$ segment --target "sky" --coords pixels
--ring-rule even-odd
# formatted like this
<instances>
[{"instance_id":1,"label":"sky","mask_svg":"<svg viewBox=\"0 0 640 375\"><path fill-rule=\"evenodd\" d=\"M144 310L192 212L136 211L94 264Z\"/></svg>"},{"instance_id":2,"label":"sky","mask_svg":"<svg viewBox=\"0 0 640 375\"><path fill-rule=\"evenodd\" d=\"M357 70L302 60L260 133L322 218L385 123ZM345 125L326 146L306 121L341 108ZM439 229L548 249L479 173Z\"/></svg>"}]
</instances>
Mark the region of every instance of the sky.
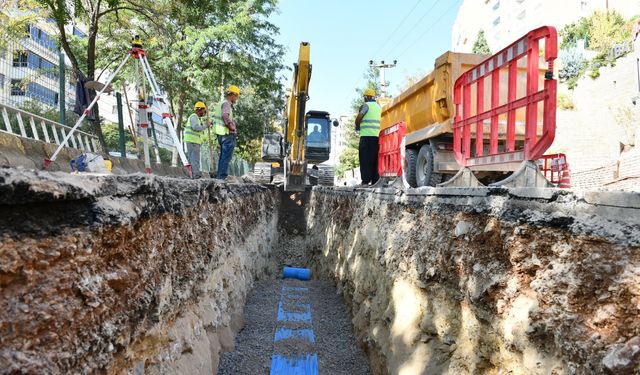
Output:
<instances>
[{"instance_id":1,"label":"sky","mask_svg":"<svg viewBox=\"0 0 640 375\"><path fill-rule=\"evenodd\" d=\"M306 108L329 111L333 117L350 114L352 100L357 97L355 89L365 83L364 76L368 69L369 60L390 62L398 59L397 67L386 70L386 80L390 82L389 90L391 95L397 95L409 77L422 76L432 70L435 59L442 54L451 49L451 29L462 0L397 0L393 1L371 0L280 0L278 14L273 15L270 20L281 29L277 39L287 50L283 61L288 67L297 61L300 42L305 41L311 43L311 61L313 68L309 91L310 99ZM286 73L287 82L285 87L290 87L290 73Z\"/></svg>"}]
</instances>

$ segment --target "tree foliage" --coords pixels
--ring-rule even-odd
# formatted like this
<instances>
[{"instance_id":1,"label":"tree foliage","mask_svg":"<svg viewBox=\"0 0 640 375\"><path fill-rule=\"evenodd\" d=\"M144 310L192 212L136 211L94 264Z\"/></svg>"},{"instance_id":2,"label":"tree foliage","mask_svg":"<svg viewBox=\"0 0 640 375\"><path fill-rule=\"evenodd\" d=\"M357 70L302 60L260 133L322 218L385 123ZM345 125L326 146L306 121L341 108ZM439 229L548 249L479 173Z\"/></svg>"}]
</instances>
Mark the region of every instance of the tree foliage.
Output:
<instances>
[{"instance_id":1,"label":"tree foliage","mask_svg":"<svg viewBox=\"0 0 640 375\"><path fill-rule=\"evenodd\" d=\"M480 29L478 33L476 40L473 45L472 50L473 54L478 54L491 55L491 51L486 38L484 30Z\"/></svg>"},{"instance_id":2,"label":"tree foliage","mask_svg":"<svg viewBox=\"0 0 640 375\"><path fill-rule=\"evenodd\" d=\"M13 2L14 7L8 7L8 1L0 1L0 5L4 8L0 13L0 50L6 49L9 41L22 39L25 36L28 25L32 24L43 17L44 10L40 3L35 0L19 0Z\"/></svg>"},{"instance_id":3,"label":"tree foliage","mask_svg":"<svg viewBox=\"0 0 640 375\"><path fill-rule=\"evenodd\" d=\"M283 47L274 41L279 29L269 21L269 16L276 11L277 0L200 1L180 0L159 0L151 3L138 0L83 0L71 1L49 0L34 0L48 11L46 16L55 21L61 47L68 57L75 71L89 80L105 80L105 74L113 71L128 51L131 37L138 34L142 37L150 64L162 89L167 92L173 112L177 117L178 127L191 112L195 101L215 102L219 100L222 87L232 84L240 86L243 92L237 107L239 131L239 152L254 160L259 153L257 141L262 135L263 125L279 113L282 107L282 63ZM119 90L123 81L131 81L135 71L129 65L116 80L114 87ZM67 24L76 23L86 26L87 37L78 37L70 34ZM107 146L100 124L100 117L96 106L93 127L103 146Z\"/></svg>"},{"instance_id":4,"label":"tree foliage","mask_svg":"<svg viewBox=\"0 0 640 375\"><path fill-rule=\"evenodd\" d=\"M630 30L626 23L625 19L617 12L613 11L607 12L595 12L589 19L589 48L596 51L603 55L607 55L615 44L621 43L629 39L631 35Z\"/></svg>"},{"instance_id":5,"label":"tree foliage","mask_svg":"<svg viewBox=\"0 0 640 375\"><path fill-rule=\"evenodd\" d=\"M559 54L559 58L561 62L561 68L559 71L559 77L562 82L566 82L571 90L576 86L578 78L584 73L586 66L586 60L583 54L575 48L560 50Z\"/></svg>"}]
</instances>

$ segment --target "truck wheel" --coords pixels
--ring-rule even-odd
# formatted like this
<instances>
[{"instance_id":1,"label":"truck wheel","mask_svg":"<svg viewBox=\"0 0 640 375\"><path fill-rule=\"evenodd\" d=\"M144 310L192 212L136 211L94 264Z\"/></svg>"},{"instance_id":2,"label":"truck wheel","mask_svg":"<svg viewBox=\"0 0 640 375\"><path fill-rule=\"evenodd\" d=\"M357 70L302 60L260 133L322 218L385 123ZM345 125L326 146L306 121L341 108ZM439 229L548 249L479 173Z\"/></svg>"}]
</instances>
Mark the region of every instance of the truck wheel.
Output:
<instances>
[{"instance_id":1,"label":"truck wheel","mask_svg":"<svg viewBox=\"0 0 640 375\"><path fill-rule=\"evenodd\" d=\"M424 186L435 186L442 181L442 174L434 172L435 166L433 149L430 144L426 144L421 147L417 157L416 174L416 178L417 186L421 187Z\"/></svg>"},{"instance_id":2,"label":"truck wheel","mask_svg":"<svg viewBox=\"0 0 640 375\"><path fill-rule=\"evenodd\" d=\"M405 178L409 185L414 188L418 186L416 180L417 163L418 151L414 149L405 149L405 155L406 163L404 171Z\"/></svg>"}]
</instances>

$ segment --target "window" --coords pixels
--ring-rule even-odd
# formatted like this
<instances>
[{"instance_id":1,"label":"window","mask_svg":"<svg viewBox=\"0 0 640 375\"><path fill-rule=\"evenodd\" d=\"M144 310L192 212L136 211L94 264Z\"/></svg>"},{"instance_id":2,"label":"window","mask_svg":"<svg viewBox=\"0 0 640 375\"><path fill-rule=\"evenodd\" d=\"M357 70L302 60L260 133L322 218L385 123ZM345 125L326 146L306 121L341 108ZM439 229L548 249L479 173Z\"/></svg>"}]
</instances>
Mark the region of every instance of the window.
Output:
<instances>
[{"instance_id":1,"label":"window","mask_svg":"<svg viewBox=\"0 0 640 375\"><path fill-rule=\"evenodd\" d=\"M498 1L494 4L493 9L494 11L498 10L500 6L500 1Z\"/></svg>"},{"instance_id":2,"label":"window","mask_svg":"<svg viewBox=\"0 0 640 375\"><path fill-rule=\"evenodd\" d=\"M74 36L77 36L82 38L86 38L86 34L84 33L79 29L75 26L73 26L73 28L72 32Z\"/></svg>"},{"instance_id":3,"label":"window","mask_svg":"<svg viewBox=\"0 0 640 375\"><path fill-rule=\"evenodd\" d=\"M27 86L26 96L37 100L45 104L50 106L54 106L58 104L59 97L58 93L52 90L48 89L41 85L36 83L29 83Z\"/></svg>"},{"instance_id":4,"label":"window","mask_svg":"<svg viewBox=\"0 0 640 375\"><path fill-rule=\"evenodd\" d=\"M46 59L32 52L28 52L28 67L31 69L40 71L40 73L47 77L51 79L58 79L58 72L57 65Z\"/></svg>"},{"instance_id":5,"label":"window","mask_svg":"<svg viewBox=\"0 0 640 375\"><path fill-rule=\"evenodd\" d=\"M523 20L525 18L526 14L526 10L524 10L516 17L520 20Z\"/></svg>"},{"instance_id":6,"label":"window","mask_svg":"<svg viewBox=\"0 0 640 375\"><path fill-rule=\"evenodd\" d=\"M496 26L500 24L500 17L498 17L493 21L493 25Z\"/></svg>"},{"instance_id":7,"label":"window","mask_svg":"<svg viewBox=\"0 0 640 375\"><path fill-rule=\"evenodd\" d=\"M15 50L13 56L13 67L27 67L28 61L28 53L24 50Z\"/></svg>"},{"instance_id":8,"label":"window","mask_svg":"<svg viewBox=\"0 0 640 375\"><path fill-rule=\"evenodd\" d=\"M39 28L32 25L29 25L29 31L28 36L38 44L49 50L54 51L58 51L58 47L56 41L48 34Z\"/></svg>"},{"instance_id":9,"label":"window","mask_svg":"<svg viewBox=\"0 0 640 375\"><path fill-rule=\"evenodd\" d=\"M5 78L4 74L0 74L0 88L4 88Z\"/></svg>"},{"instance_id":10,"label":"window","mask_svg":"<svg viewBox=\"0 0 640 375\"><path fill-rule=\"evenodd\" d=\"M12 79L11 82L11 95L22 96L26 95L25 94L24 86L22 84L21 80L17 79Z\"/></svg>"},{"instance_id":11,"label":"window","mask_svg":"<svg viewBox=\"0 0 640 375\"><path fill-rule=\"evenodd\" d=\"M330 122L327 119L310 117L308 120L307 129L307 147L320 147L324 148L329 147L330 142L329 135Z\"/></svg>"}]
</instances>

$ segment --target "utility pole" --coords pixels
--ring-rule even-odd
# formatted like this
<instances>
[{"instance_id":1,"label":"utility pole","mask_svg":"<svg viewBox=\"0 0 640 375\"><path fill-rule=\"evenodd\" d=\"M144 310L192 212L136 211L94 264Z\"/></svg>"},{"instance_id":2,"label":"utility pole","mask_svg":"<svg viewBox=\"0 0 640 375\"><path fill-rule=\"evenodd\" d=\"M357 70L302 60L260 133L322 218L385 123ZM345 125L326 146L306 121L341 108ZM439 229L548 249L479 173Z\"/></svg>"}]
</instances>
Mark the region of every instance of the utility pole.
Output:
<instances>
[{"instance_id":1,"label":"utility pole","mask_svg":"<svg viewBox=\"0 0 640 375\"><path fill-rule=\"evenodd\" d=\"M384 60L380 61L380 63L377 63L370 59L369 65L374 68L378 68L380 72L380 98L384 99L387 95L387 89L389 85L385 78L385 69L395 68L398 60L393 60L392 64L387 63L386 65Z\"/></svg>"}]
</instances>

